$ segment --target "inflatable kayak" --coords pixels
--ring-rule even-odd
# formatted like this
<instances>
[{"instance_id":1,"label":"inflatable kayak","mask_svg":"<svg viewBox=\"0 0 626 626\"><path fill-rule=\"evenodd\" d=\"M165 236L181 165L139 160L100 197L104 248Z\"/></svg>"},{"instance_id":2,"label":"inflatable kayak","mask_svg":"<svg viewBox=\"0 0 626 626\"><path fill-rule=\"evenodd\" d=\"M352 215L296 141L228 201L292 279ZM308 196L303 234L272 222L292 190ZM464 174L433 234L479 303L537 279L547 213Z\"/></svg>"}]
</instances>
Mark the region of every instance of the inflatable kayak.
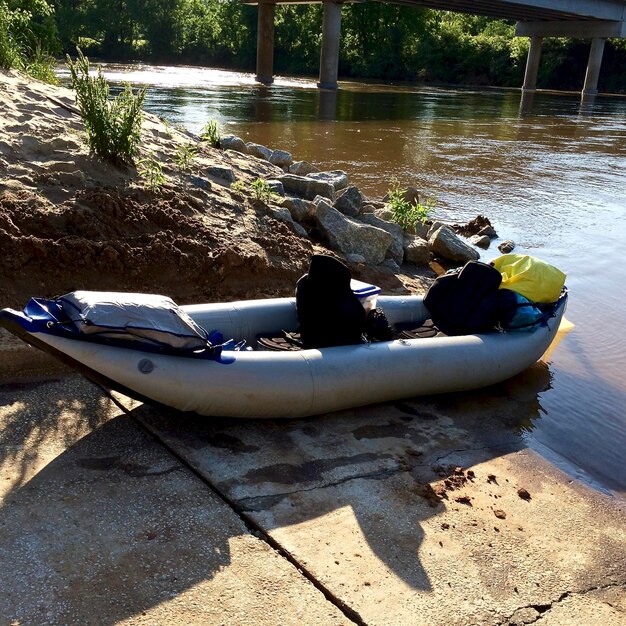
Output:
<instances>
[{"instance_id":1,"label":"inflatable kayak","mask_svg":"<svg viewBox=\"0 0 626 626\"><path fill-rule=\"evenodd\" d=\"M165 320L184 317L200 338L199 343L182 332L170 331L176 341L165 346L158 334L161 322L155 318L135 325L141 331L130 340L107 326L106 315L101 322L82 322L68 313L68 303L60 304L58 300L31 300L22 312L4 308L0 313L0 324L26 342L57 357L96 382L134 398L208 416L269 418L306 416L396 399L474 389L498 383L519 373L541 358L556 336L568 299L565 292L542 323L531 331L492 332L474 335L405 339L291 351L258 350L258 337L282 331L295 331L298 325L295 298L283 298L184 306L163 315ZM421 296L380 296L377 303L392 325L418 325L430 316ZM232 339L214 346L209 339L218 337Z\"/></svg>"}]
</instances>

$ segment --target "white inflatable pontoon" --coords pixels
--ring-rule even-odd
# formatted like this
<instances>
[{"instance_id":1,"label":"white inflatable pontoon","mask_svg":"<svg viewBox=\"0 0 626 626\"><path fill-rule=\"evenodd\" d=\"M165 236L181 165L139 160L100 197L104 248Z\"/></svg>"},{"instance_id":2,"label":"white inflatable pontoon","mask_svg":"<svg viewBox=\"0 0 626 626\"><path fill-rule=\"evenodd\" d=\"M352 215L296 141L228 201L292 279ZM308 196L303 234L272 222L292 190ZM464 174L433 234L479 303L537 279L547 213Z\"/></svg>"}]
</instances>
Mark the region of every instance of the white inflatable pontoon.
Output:
<instances>
[{"instance_id":1,"label":"white inflatable pontoon","mask_svg":"<svg viewBox=\"0 0 626 626\"><path fill-rule=\"evenodd\" d=\"M551 318L532 331L493 332L477 335L404 340L295 351L266 351L223 348L220 353L203 350L164 351L138 341L123 346L118 341L78 332L73 324L59 320L49 301L32 300L22 313L7 308L0 312L0 324L27 342L58 357L95 381L132 397L203 415L254 418L299 417L407 397L475 389L497 383L516 375L540 359L555 337L568 300L565 293L555 307ZM205 332L218 331L226 339L245 340L249 346L257 346L257 336L297 328L295 298L282 298L179 307ZM420 296L381 296L377 301L391 323L413 323L417 326L430 316Z\"/></svg>"}]
</instances>

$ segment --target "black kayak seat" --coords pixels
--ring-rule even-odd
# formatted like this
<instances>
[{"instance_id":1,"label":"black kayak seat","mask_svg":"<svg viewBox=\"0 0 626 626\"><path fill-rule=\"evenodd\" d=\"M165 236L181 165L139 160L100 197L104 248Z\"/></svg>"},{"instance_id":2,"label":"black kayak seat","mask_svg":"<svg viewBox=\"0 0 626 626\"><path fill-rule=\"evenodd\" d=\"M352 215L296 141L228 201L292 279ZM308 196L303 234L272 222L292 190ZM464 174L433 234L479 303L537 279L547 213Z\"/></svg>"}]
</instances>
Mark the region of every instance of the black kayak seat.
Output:
<instances>
[{"instance_id":1,"label":"black kayak seat","mask_svg":"<svg viewBox=\"0 0 626 626\"><path fill-rule=\"evenodd\" d=\"M296 288L296 307L302 344L304 348L320 348L363 343L363 336L365 331L366 311L352 289L350 270L337 259L326 255L313 255L310 260L308 272L297 281Z\"/></svg>"}]
</instances>

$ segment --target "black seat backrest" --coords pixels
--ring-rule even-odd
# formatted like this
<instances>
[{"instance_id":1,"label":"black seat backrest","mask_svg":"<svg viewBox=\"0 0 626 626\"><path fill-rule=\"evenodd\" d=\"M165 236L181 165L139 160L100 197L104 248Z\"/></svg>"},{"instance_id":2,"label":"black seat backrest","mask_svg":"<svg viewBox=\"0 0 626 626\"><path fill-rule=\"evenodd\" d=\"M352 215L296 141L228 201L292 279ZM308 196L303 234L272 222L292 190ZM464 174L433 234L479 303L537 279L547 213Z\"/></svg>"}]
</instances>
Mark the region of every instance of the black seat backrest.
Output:
<instances>
[{"instance_id":1,"label":"black seat backrest","mask_svg":"<svg viewBox=\"0 0 626 626\"><path fill-rule=\"evenodd\" d=\"M457 273L443 275L436 279L429 289L424 299L424 303L429 311L435 325L448 335L472 334L492 330L500 323L508 320L502 318L510 308L510 295L504 290L499 289L502 279L500 272L492 266L481 262L470 261Z\"/></svg>"},{"instance_id":2,"label":"black seat backrest","mask_svg":"<svg viewBox=\"0 0 626 626\"><path fill-rule=\"evenodd\" d=\"M332 257L324 255L313 255L310 261L308 273L299 279L296 286L296 304L302 342L305 348L318 348L361 343L365 328L366 312L350 287L351 275L349 269L342 263Z\"/></svg>"}]
</instances>

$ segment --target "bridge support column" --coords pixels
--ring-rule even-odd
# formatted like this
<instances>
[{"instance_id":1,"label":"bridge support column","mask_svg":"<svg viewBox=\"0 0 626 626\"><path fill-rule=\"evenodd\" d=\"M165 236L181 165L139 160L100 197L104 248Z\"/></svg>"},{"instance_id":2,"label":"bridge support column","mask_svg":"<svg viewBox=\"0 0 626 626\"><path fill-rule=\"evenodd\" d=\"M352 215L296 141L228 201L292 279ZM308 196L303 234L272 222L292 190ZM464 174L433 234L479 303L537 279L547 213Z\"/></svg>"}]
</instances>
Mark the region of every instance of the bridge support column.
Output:
<instances>
[{"instance_id":1,"label":"bridge support column","mask_svg":"<svg viewBox=\"0 0 626 626\"><path fill-rule=\"evenodd\" d=\"M267 2L259 2L258 7L257 59L256 74L256 81L261 83L268 84L273 83L274 27L275 4Z\"/></svg>"},{"instance_id":2,"label":"bridge support column","mask_svg":"<svg viewBox=\"0 0 626 626\"><path fill-rule=\"evenodd\" d=\"M597 88L599 76L603 55L606 38L597 37L592 39L591 47L582 96L593 95L599 93Z\"/></svg>"},{"instance_id":3,"label":"bridge support column","mask_svg":"<svg viewBox=\"0 0 626 626\"><path fill-rule=\"evenodd\" d=\"M532 36L530 39L530 45L525 72L524 83L522 89L525 91L535 91L540 59L542 42L543 38L538 36Z\"/></svg>"},{"instance_id":4,"label":"bridge support column","mask_svg":"<svg viewBox=\"0 0 626 626\"><path fill-rule=\"evenodd\" d=\"M341 12L342 8L341 4L328 0L323 1L324 8L323 11L323 24L322 41L320 59L320 70L318 87L324 89L337 89L338 68L341 30Z\"/></svg>"}]
</instances>

